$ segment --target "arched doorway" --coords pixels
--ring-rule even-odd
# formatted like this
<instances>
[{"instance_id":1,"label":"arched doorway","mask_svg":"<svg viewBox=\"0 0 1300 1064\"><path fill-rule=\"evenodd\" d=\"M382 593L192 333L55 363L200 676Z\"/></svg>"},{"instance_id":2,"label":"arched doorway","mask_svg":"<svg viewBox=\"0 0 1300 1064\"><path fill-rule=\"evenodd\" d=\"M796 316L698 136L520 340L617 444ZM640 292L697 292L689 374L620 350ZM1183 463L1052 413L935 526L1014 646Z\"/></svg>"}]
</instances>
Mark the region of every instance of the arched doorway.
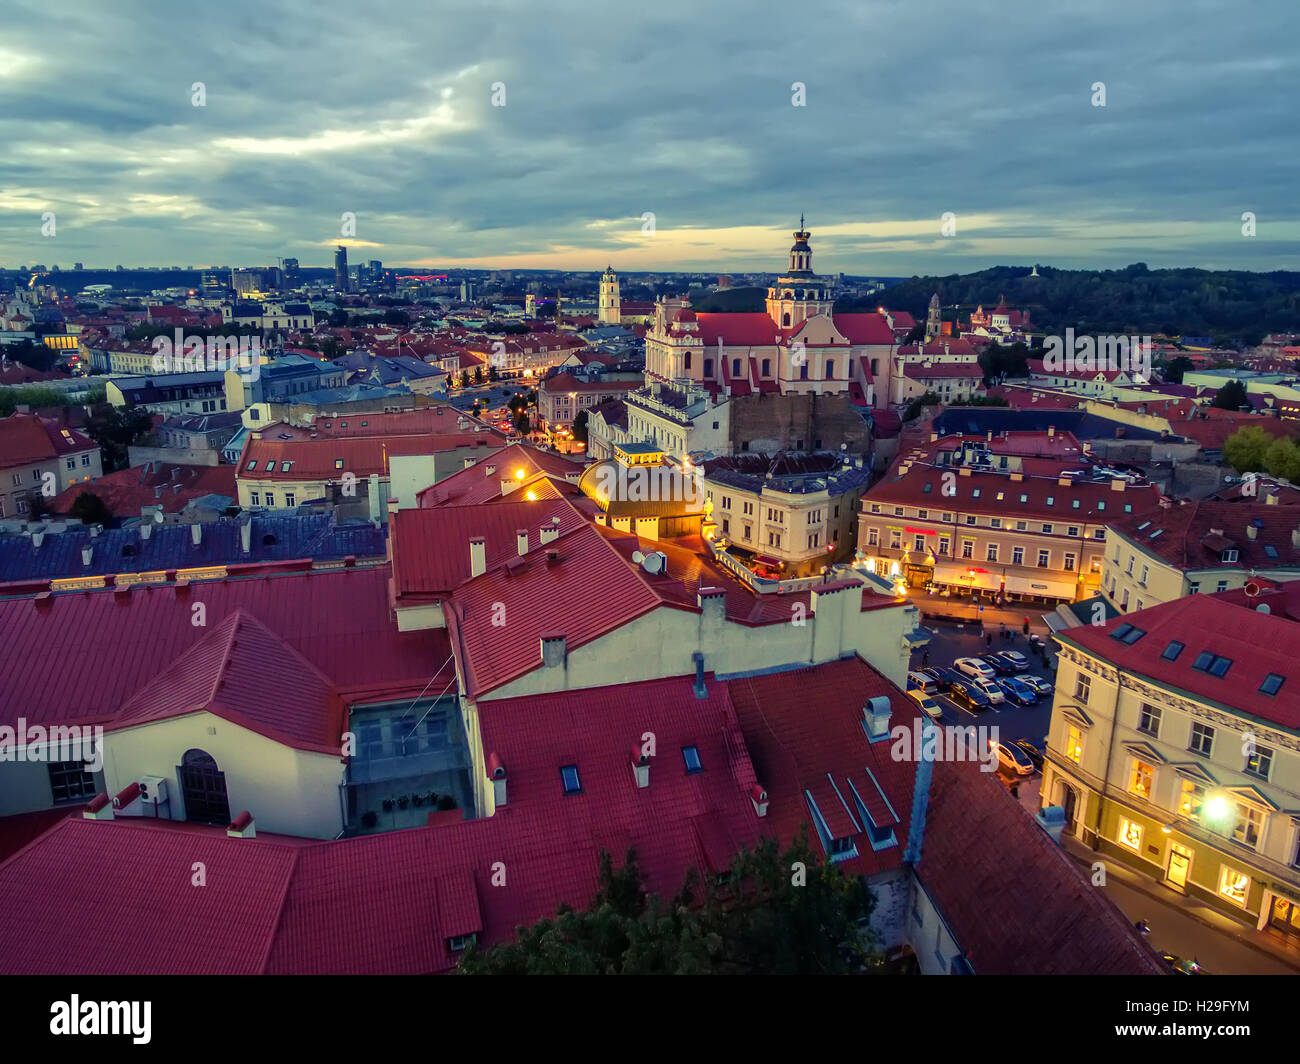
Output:
<instances>
[{"instance_id":1,"label":"arched doorway","mask_svg":"<svg viewBox=\"0 0 1300 1064\"><path fill-rule=\"evenodd\" d=\"M200 749L189 749L184 755L177 769L187 820L215 824L230 824L230 815L224 773L220 771L215 760L206 752Z\"/></svg>"},{"instance_id":2,"label":"arched doorway","mask_svg":"<svg viewBox=\"0 0 1300 1064\"><path fill-rule=\"evenodd\" d=\"M1057 803L1063 808L1067 833L1073 836L1077 834L1077 825L1076 820L1078 795L1075 788L1061 780L1057 780Z\"/></svg>"}]
</instances>

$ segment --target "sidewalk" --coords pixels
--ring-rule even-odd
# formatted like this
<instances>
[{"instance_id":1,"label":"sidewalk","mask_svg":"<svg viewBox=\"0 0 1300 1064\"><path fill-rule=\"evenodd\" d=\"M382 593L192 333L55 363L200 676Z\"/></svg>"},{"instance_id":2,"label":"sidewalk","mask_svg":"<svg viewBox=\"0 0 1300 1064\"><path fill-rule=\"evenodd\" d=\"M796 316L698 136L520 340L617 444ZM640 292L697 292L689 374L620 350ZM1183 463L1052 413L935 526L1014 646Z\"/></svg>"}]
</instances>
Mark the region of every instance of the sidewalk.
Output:
<instances>
[{"instance_id":1,"label":"sidewalk","mask_svg":"<svg viewBox=\"0 0 1300 1064\"><path fill-rule=\"evenodd\" d=\"M979 605L951 596L937 596L910 588L906 597L918 607L923 617L981 624L985 630L997 630L1003 625L1019 634L1023 632L1024 620L1028 618L1030 625L1030 632L1045 637L1050 631L1043 619L1043 615L1050 611L1048 607L1017 606L1013 608L985 606L981 609Z\"/></svg>"}]
</instances>

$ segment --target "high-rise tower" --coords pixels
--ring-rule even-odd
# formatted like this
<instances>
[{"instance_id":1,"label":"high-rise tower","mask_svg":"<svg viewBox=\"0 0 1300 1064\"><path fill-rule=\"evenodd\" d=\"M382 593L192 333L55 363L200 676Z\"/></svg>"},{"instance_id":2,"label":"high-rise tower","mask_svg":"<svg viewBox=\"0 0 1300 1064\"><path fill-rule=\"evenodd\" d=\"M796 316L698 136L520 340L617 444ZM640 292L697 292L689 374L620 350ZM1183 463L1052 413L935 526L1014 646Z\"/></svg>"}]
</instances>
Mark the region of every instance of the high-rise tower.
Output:
<instances>
[{"instance_id":1,"label":"high-rise tower","mask_svg":"<svg viewBox=\"0 0 1300 1064\"><path fill-rule=\"evenodd\" d=\"M335 287L338 291L345 292L349 291L349 282L346 246L339 245L336 250L335 257Z\"/></svg>"}]
</instances>

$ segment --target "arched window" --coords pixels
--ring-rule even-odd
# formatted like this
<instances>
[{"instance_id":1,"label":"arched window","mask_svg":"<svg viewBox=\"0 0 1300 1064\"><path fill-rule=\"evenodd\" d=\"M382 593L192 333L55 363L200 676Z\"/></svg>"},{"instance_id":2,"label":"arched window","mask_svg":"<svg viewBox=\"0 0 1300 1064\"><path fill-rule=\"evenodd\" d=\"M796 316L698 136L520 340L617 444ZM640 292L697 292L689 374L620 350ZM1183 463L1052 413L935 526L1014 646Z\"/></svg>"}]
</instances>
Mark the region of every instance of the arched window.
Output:
<instances>
[{"instance_id":1,"label":"arched window","mask_svg":"<svg viewBox=\"0 0 1300 1064\"><path fill-rule=\"evenodd\" d=\"M791 315L788 311L783 314L783 326L788 328L791 324Z\"/></svg>"}]
</instances>

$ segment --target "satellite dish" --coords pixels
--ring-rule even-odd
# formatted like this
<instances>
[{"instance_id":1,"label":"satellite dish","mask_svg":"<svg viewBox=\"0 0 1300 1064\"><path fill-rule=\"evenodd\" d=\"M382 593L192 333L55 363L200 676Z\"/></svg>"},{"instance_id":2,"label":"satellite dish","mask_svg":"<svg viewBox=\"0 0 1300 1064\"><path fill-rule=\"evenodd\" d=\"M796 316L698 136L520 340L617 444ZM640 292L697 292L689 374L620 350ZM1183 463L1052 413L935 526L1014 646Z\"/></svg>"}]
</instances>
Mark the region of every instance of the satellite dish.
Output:
<instances>
[{"instance_id":1,"label":"satellite dish","mask_svg":"<svg viewBox=\"0 0 1300 1064\"><path fill-rule=\"evenodd\" d=\"M645 556L642 564L644 569L651 574L658 574L663 570L665 558L663 554L659 552L654 552Z\"/></svg>"},{"instance_id":2,"label":"satellite dish","mask_svg":"<svg viewBox=\"0 0 1300 1064\"><path fill-rule=\"evenodd\" d=\"M164 515L161 510L155 511L154 516L154 522L160 524L164 522Z\"/></svg>"},{"instance_id":3,"label":"satellite dish","mask_svg":"<svg viewBox=\"0 0 1300 1064\"><path fill-rule=\"evenodd\" d=\"M1263 614L1271 614L1271 607L1266 603L1262 603L1256 607L1256 612Z\"/></svg>"},{"instance_id":4,"label":"satellite dish","mask_svg":"<svg viewBox=\"0 0 1300 1064\"><path fill-rule=\"evenodd\" d=\"M632 555L632 560L637 564L642 564L645 559L645 555L639 550L635 550Z\"/></svg>"}]
</instances>

